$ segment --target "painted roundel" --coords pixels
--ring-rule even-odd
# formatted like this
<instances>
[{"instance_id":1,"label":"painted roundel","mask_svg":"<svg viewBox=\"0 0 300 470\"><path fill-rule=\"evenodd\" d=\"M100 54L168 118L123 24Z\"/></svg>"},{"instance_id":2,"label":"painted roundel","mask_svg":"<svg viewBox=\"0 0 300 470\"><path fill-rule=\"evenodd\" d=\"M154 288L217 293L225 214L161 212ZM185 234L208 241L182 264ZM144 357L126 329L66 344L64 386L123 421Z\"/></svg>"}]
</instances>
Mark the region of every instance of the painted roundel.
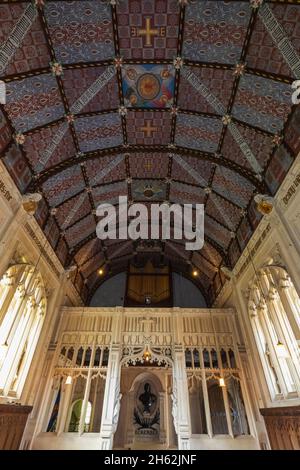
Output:
<instances>
[{"instance_id":1,"label":"painted roundel","mask_svg":"<svg viewBox=\"0 0 300 470\"><path fill-rule=\"evenodd\" d=\"M133 65L125 65L122 69L122 83L123 87L124 103L127 107L160 108L166 108L171 106L173 102L175 74L173 69L170 65L154 64Z\"/></svg>"},{"instance_id":2,"label":"painted roundel","mask_svg":"<svg viewBox=\"0 0 300 470\"><path fill-rule=\"evenodd\" d=\"M158 95L160 91L161 87L159 79L153 74L147 73L146 73L145 74L139 77L137 84L137 90L139 94L142 98L147 100L151 100L155 99Z\"/></svg>"}]
</instances>

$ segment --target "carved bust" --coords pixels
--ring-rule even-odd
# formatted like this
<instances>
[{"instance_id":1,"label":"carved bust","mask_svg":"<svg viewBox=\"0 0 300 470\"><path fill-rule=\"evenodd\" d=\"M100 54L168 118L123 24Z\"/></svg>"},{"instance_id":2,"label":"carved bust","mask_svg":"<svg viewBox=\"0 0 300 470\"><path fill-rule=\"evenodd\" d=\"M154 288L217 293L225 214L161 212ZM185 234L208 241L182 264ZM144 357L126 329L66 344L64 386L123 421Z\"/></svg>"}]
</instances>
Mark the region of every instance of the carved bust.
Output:
<instances>
[{"instance_id":1,"label":"carved bust","mask_svg":"<svg viewBox=\"0 0 300 470\"><path fill-rule=\"evenodd\" d=\"M151 391L151 387L149 383L145 383L144 387L144 391L139 397L139 399L143 405L144 409L143 412L146 413L150 413L151 408L152 406L156 401L156 397Z\"/></svg>"}]
</instances>

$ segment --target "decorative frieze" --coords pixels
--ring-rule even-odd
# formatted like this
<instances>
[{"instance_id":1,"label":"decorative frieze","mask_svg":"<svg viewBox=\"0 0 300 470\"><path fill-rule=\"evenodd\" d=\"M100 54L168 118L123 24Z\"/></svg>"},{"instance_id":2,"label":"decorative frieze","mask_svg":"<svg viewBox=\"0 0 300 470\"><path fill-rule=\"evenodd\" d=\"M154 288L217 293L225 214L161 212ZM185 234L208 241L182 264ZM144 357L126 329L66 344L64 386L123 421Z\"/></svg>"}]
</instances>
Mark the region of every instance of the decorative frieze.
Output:
<instances>
[{"instance_id":1,"label":"decorative frieze","mask_svg":"<svg viewBox=\"0 0 300 470\"><path fill-rule=\"evenodd\" d=\"M6 187L5 183L0 179L0 191L3 195L5 199L9 202L11 201L13 197L9 191Z\"/></svg>"},{"instance_id":2,"label":"decorative frieze","mask_svg":"<svg viewBox=\"0 0 300 470\"><path fill-rule=\"evenodd\" d=\"M60 276L60 273L51 258L48 254L45 248L40 241L38 237L34 231L29 224L26 224L25 227L26 230L39 249L41 251L40 252L47 262L51 267L57 278L61 277Z\"/></svg>"},{"instance_id":3,"label":"decorative frieze","mask_svg":"<svg viewBox=\"0 0 300 470\"><path fill-rule=\"evenodd\" d=\"M291 198L292 200L296 194L298 190L298 186L300 185L300 172L299 172L294 179L293 183L291 184L286 193L283 197L282 199L283 203L287 206L290 202Z\"/></svg>"},{"instance_id":4,"label":"decorative frieze","mask_svg":"<svg viewBox=\"0 0 300 470\"><path fill-rule=\"evenodd\" d=\"M271 226L272 225L268 224L261 234L260 236L254 245L250 250L250 254L246 257L244 262L241 267L236 274L236 278L239 279L246 269L255 255L262 243L270 231L271 230Z\"/></svg>"}]
</instances>

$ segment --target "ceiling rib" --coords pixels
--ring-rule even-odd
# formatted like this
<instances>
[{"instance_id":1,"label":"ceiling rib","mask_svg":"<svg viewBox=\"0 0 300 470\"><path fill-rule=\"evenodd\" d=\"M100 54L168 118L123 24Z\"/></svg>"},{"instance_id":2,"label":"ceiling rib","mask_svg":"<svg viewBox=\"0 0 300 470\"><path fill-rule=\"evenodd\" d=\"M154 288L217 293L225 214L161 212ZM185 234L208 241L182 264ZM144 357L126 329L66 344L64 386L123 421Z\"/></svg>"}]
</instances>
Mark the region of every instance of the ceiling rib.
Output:
<instances>
[{"instance_id":1,"label":"ceiling rib","mask_svg":"<svg viewBox=\"0 0 300 470\"><path fill-rule=\"evenodd\" d=\"M30 190L34 190L52 176L53 176L65 169L84 162L104 156L111 155L131 153L175 153L180 155L196 157L228 168L238 173L247 179L259 190L266 190L264 182L260 182L253 172L239 165L233 161L224 158L215 154L200 151L178 146L172 149L168 146L160 145L149 146L145 145L131 145L125 148L121 146L90 152L79 156L75 158L73 157L55 166L40 173L38 177L31 183Z\"/></svg>"}]
</instances>

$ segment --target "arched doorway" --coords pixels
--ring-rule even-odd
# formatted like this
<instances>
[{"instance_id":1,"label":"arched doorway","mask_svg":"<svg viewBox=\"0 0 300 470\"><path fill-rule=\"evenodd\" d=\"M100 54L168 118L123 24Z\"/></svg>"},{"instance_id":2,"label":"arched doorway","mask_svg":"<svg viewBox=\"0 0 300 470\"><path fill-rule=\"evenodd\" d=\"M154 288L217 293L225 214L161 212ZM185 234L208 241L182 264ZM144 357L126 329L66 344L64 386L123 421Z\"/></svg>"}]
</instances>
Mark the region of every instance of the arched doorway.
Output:
<instances>
[{"instance_id":1,"label":"arched doorway","mask_svg":"<svg viewBox=\"0 0 300 470\"><path fill-rule=\"evenodd\" d=\"M72 405L71 414L69 423L68 428L68 432L78 432L80 422L83 399L77 399ZM92 406L91 402L88 402L85 416L84 421L84 432L89 432L89 429L91 420Z\"/></svg>"},{"instance_id":2,"label":"arched doorway","mask_svg":"<svg viewBox=\"0 0 300 470\"><path fill-rule=\"evenodd\" d=\"M121 391L122 395L119 421L115 437L114 444L114 448L140 449L159 449L176 448L176 435L173 422L171 392L172 394L172 373L170 369L159 367L123 367L121 375Z\"/></svg>"}]
</instances>

